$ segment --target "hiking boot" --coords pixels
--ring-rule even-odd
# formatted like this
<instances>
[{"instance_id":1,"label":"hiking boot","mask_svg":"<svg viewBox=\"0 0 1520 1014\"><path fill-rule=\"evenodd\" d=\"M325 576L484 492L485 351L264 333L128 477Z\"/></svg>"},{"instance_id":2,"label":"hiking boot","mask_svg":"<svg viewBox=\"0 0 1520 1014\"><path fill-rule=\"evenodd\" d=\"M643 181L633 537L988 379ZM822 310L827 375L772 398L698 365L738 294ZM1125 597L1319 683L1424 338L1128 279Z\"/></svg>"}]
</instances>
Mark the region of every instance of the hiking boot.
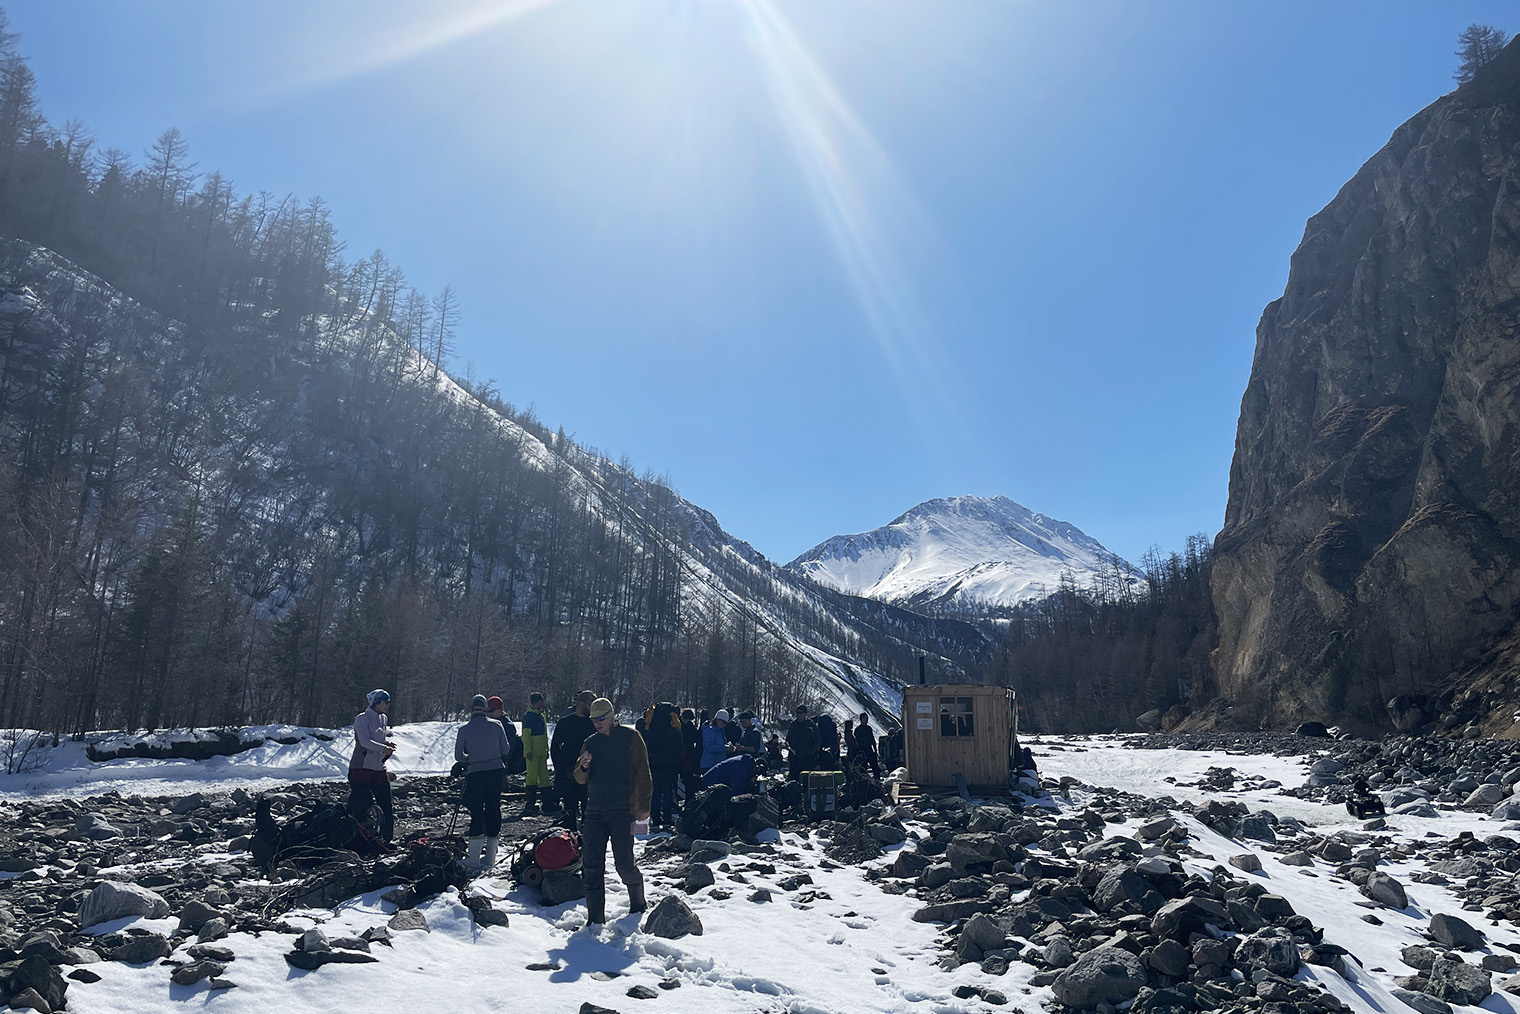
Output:
<instances>
[{"instance_id":1,"label":"hiking boot","mask_svg":"<svg viewBox=\"0 0 1520 1014\"><path fill-rule=\"evenodd\" d=\"M494 837L486 840L485 844L484 853L481 861L483 869L491 869L496 865L499 845L499 839Z\"/></svg>"},{"instance_id":2,"label":"hiking boot","mask_svg":"<svg viewBox=\"0 0 1520 1014\"><path fill-rule=\"evenodd\" d=\"M469 836L467 853L464 863L467 868L479 868L483 850L485 846L485 836Z\"/></svg>"},{"instance_id":3,"label":"hiking boot","mask_svg":"<svg viewBox=\"0 0 1520 1014\"><path fill-rule=\"evenodd\" d=\"M538 804L539 786L527 786L525 794L525 803L522 813L522 817L535 816L541 812Z\"/></svg>"},{"instance_id":4,"label":"hiking boot","mask_svg":"<svg viewBox=\"0 0 1520 1014\"><path fill-rule=\"evenodd\" d=\"M637 914L645 912L647 908L644 885L641 881L628 887L630 903L629 914Z\"/></svg>"},{"instance_id":5,"label":"hiking boot","mask_svg":"<svg viewBox=\"0 0 1520 1014\"><path fill-rule=\"evenodd\" d=\"M605 895L595 898L588 894L586 899L588 924L605 924Z\"/></svg>"}]
</instances>

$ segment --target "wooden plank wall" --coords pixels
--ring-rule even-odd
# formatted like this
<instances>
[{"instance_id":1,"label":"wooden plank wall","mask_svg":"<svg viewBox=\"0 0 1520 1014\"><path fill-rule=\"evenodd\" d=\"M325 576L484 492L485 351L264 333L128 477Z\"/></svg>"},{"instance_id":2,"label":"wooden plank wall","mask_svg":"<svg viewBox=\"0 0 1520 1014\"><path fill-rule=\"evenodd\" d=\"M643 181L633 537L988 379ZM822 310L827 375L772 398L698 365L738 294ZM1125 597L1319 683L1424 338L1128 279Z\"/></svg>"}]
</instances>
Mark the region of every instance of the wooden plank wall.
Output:
<instances>
[{"instance_id":1,"label":"wooden plank wall","mask_svg":"<svg viewBox=\"0 0 1520 1014\"><path fill-rule=\"evenodd\" d=\"M1011 692L1002 687L977 685L936 685L905 687L903 720L905 757L909 780L920 786L948 787L954 785L957 772L970 784L982 786L1007 785L1008 759L1012 730ZM975 734L970 737L944 737L940 730L940 701L942 697L972 698ZM921 728L924 719L928 719L928 729ZM920 704L928 704L928 710L921 710Z\"/></svg>"}]
</instances>

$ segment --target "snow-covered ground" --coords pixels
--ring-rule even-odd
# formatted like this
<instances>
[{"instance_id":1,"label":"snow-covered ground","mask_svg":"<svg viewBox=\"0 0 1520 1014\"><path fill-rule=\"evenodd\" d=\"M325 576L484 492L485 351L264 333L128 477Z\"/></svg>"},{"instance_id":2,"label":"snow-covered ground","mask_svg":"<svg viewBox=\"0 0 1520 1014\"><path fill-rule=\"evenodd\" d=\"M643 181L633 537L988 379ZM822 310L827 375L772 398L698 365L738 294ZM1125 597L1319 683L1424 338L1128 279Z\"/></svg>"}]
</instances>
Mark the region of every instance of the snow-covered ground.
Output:
<instances>
[{"instance_id":1,"label":"snow-covered ground","mask_svg":"<svg viewBox=\"0 0 1520 1014\"><path fill-rule=\"evenodd\" d=\"M705 927L703 935L667 941L641 932L613 876L607 927L586 927L581 904L544 908L505 879L483 876L472 889L496 900L511 925L482 929L452 894L422 905L431 932L396 932L392 947L374 946L377 963L296 971L283 961L291 936L234 934L221 942L238 954L224 975L239 987L225 991L170 985L167 968L103 962L90 966L103 980L70 985L69 1010L125 1014L195 1007L225 1012L324 1012L355 1007L357 996L382 1009L574 1011L584 1001L627 1012L643 1005L626 993L639 984L658 991L651 1009L696 1014L767 1011L813 1014L860 1012L980 1012L993 1009L979 999L958 999L952 990L966 984L1003 991L1011 1009L1031 1011L1051 996L1048 988L1027 985L1035 968L1015 962L1005 976L987 975L974 962L949 971L939 966L941 927L912 921L919 900L883 892L854 867L825 868L821 841L786 830L775 839L773 857L733 856L712 889L688 898ZM1493 953L1520 942L1516 928L1466 912L1447 887L1413 881L1414 862L1385 866L1407 888L1410 906L1402 912L1373 908L1326 863L1291 867L1255 843L1228 840L1187 815L1177 814L1201 855L1185 859L1187 870L1205 875L1232 856L1255 851L1264 867L1251 875L1325 929L1325 940L1348 948L1358 961L1345 978L1324 967L1305 966L1299 978L1320 983L1356 1011L1409 1012L1390 992L1393 976L1411 972L1399 959L1400 948L1418 942L1435 911L1462 915L1486 932ZM1312 824L1319 833L1361 830L1345 811L1255 788L1220 795L1171 783L1198 781L1210 767L1228 766L1294 787L1306 781L1305 760L1221 752L1127 750L1118 739L1044 739L1034 742L1046 778L1067 777L1155 797L1234 799ZM296 778L341 777L347 747L341 740L272 746L212 762L124 760L102 764L93 779L81 746L61 746L28 775L0 777L0 797L86 794L111 789L159 794L232 787L255 788ZM385 924L391 907L370 893L332 910L306 910L289 921L322 927L332 937ZM401 726L400 769L431 773L448 768L452 725ZM1505 829L1501 822L1453 810L1433 819L1392 817L1390 835L1401 841L1471 831L1482 837ZM748 901L754 891L804 871L815 882L796 891L773 890L773 902ZM1498 991L1482 1005L1495 1014L1517 1012L1516 998ZM1078 811L1093 793L1078 785L1055 804ZM173 919L134 924L172 931ZM774 873L751 868L758 858L775 865ZM1372 911L1383 921L1377 926L1362 920ZM1115 824L1110 835L1134 830Z\"/></svg>"}]
</instances>

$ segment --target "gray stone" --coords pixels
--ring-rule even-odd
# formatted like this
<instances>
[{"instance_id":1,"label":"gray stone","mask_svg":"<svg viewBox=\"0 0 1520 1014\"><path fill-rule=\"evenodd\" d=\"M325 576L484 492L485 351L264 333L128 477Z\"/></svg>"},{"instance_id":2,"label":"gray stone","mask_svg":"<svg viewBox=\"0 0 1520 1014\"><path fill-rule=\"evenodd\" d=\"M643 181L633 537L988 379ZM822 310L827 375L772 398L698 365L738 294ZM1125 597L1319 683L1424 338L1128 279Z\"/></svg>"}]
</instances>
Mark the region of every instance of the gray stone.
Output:
<instances>
[{"instance_id":1,"label":"gray stone","mask_svg":"<svg viewBox=\"0 0 1520 1014\"><path fill-rule=\"evenodd\" d=\"M22 990L10 998L10 1007L17 1010L34 1010L39 1011L43 1014L51 1014L53 1008L48 1003L35 989L29 987Z\"/></svg>"},{"instance_id":2,"label":"gray stone","mask_svg":"<svg viewBox=\"0 0 1520 1014\"><path fill-rule=\"evenodd\" d=\"M1431 918L1428 931L1431 938L1446 947L1461 950L1474 950L1484 947L1484 934L1459 917L1445 913L1438 913Z\"/></svg>"},{"instance_id":3,"label":"gray stone","mask_svg":"<svg viewBox=\"0 0 1520 1014\"><path fill-rule=\"evenodd\" d=\"M889 869L894 877L903 878L916 878L923 874L930 866L930 861L927 857L916 851L904 851L899 853Z\"/></svg>"},{"instance_id":4,"label":"gray stone","mask_svg":"<svg viewBox=\"0 0 1520 1014\"><path fill-rule=\"evenodd\" d=\"M928 905L915 912L911 918L916 922L951 922L969 917L988 908L990 904L984 900L967 900Z\"/></svg>"},{"instance_id":5,"label":"gray stone","mask_svg":"<svg viewBox=\"0 0 1520 1014\"><path fill-rule=\"evenodd\" d=\"M107 881L97 885L81 905L79 915L80 928L88 928L97 924L121 918L140 917L155 919L170 915L170 906L164 898L153 891L135 884Z\"/></svg>"},{"instance_id":6,"label":"gray stone","mask_svg":"<svg viewBox=\"0 0 1520 1014\"><path fill-rule=\"evenodd\" d=\"M166 956L170 950L170 944L165 936L155 933L147 933L128 937L123 943L112 949L110 959L116 962L135 965L148 963Z\"/></svg>"},{"instance_id":7,"label":"gray stone","mask_svg":"<svg viewBox=\"0 0 1520 1014\"><path fill-rule=\"evenodd\" d=\"M906 840L906 833L902 828L888 824L872 824L866 828L868 835L877 842L885 846L890 846L900 844Z\"/></svg>"},{"instance_id":8,"label":"gray stone","mask_svg":"<svg viewBox=\"0 0 1520 1014\"><path fill-rule=\"evenodd\" d=\"M40 1003L32 1003L32 1009L48 1011L64 1009L67 983L59 972L43 957L35 955L23 959L9 972L4 981L5 988L12 993L11 1006L19 1006L18 996L32 990Z\"/></svg>"},{"instance_id":9,"label":"gray stone","mask_svg":"<svg viewBox=\"0 0 1520 1014\"><path fill-rule=\"evenodd\" d=\"M1407 895L1402 885L1392 877L1380 871L1373 871L1359 889L1364 896L1380 905L1401 911L1408 907Z\"/></svg>"},{"instance_id":10,"label":"gray stone","mask_svg":"<svg viewBox=\"0 0 1520 1014\"><path fill-rule=\"evenodd\" d=\"M1056 935L1049 938L1046 942L1043 956L1046 963L1049 967L1059 969L1068 967L1074 963L1076 959L1075 952L1069 939L1062 935Z\"/></svg>"},{"instance_id":11,"label":"gray stone","mask_svg":"<svg viewBox=\"0 0 1520 1014\"><path fill-rule=\"evenodd\" d=\"M192 985L208 977L219 976L225 971L225 965L209 960L204 960L181 966L171 973L171 980L177 984L187 986Z\"/></svg>"},{"instance_id":12,"label":"gray stone","mask_svg":"<svg viewBox=\"0 0 1520 1014\"><path fill-rule=\"evenodd\" d=\"M389 929L396 931L413 931L418 930L430 932L430 928L423 913L415 909L409 909L396 912L387 922Z\"/></svg>"},{"instance_id":13,"label":"gray stone","mask_svg":"<svg viewBox=\"0 0 1520 1014\"><path fill-rule=\"evenodd\" d=\"M193 933L199 931L204 924L214 918L220 918L221 912L199 900L192 900L183 906L180 913L179 922L179 930L183 933Z\"/></svg>"},{"instance_id":14,"label":"gray stone","mask_svg":"<svg viewBox=\"0 0 1520 1014\"><path fill-rule=\"evenodd\" d=\"M1406 964L1419 971L1428 973L1434 964L1439 952L1432 948L1424 945L1410 945L1403 948L1401 952L1401 960Z\"/></svg>"},{"instance_id":15,"label":"gray stone","mask_svg":"<svg viewBox=\"0 0 1520 1014\"><path fill-rule=\"evenodd\" d=\"M1314 861L1312 854L1306 851L1300 850L1282 856L1279 862L1284 865L1302 867L1312 866Z\"/></svg>"},{"instance_id":16,"label":"gray stone","mask_svg":"<svg viewBox=\"0 0 1520 1014\"><path fill-rule=\"evenodd\" d=\"M200 928L196 936L199 941L211 941L224 938L229 934L229 928L227 920L221 917L216 917L207 920Z\"/></svg>"},{"instance_id":17,"label":"gray stone","mask_svg":"<svg viewBox=\"0 0 1520 1014\"><path fill-rule=\"evenodd\" d=\"M102 815L94 813L85 813L76 818L76 832L93 841L104 841L121 837L123 832L111 823Z\"/></svg>"},{"instance_id":18,"label":"gray stone","mask_svg":"<svg viewBox=\"0 0 1520 1014\"><path fill-rule=\"evenodd\" d=\"M1078 1009L1092 1008L1101 1002L1117 1004L1134 998L1147 983L1147 975L1139 957L1119 947L1101 946L1085 953L1071 966L1060 973L1052 984L1052 990L1057 1000L1070 1007Z\"/></svg>"},{"instance_id":19,"label":"gray stone","mask_svg":"<svg viewBox=\"0 0 1520 1014\"><path fill-rule=\"evenodd\" d=\"M1480 968L1466 963L1451 955L1444 955L1436 960L1429 974L1429 991L1431 995L1448 1002L1476 1006L1492 993L1490 973Z\"/></svg>"},{"instance_id":20,"label":"gray stone","mask_svg":"<svg viewBox=\"0 0 1520 1014\"><path fill-rule=\"evenodd\" d=\"M643 932L669 939L676 939L689 935L703 935L703 926L700 919L683 898L677 895L668 895L655 906L646 917L642 927Z\"/></svg>"},{"instance_id":21,"label":"gray stone","mask_svg":"<svg viewBox=\"0 0 1520 1014\"><path fill-rule=\"evenodd\" d=\"M307 930L297 938L294 945L295 949L313 953L332 949L332 945L324 931L317 926Z\"/></svg>"},{"instance_id":22,"label":"gray stone","mask_svg":"<svg viewBox=\"0 0 1520 1014\"><path fill-rule=\"evenodd\" d=\"M343 950L308 951L292 950L284 955L286 962L294 968L310 971L328 964L337 963L346 964L373 963L379 960L372 955L363 952Z\"/></svg>"},{"instance_id":23,"label":"gray stone","mask_svg":"<svg viewBox=\"0 0 1520 1014\"><path fill-rule=\"evenodd\" d=\"M1179 979L1185 976L1190 962L1189 952L1183 945L1173 940L1163 940L1150 950L1147 962L1150 967L1163 974Z\"/></svg>"},{"instance_id":24,"label":"gray stone","mask_svg":"<svg viewBox=\"0 0 1520 1014\"><path fill-rule=\"evenodd\" d=\"M705 887L712 886L715 882L715 875L711 867L700 863L694 863L684 868L683 889L688 893L692 893Z\"/></svg>"},{"instance_id":25,"label":"gray stone","mask_svg":"<svg viewBox=\"0 0 1520 1014\"><path fill-rule=\"evenodd\" d=\"M1507 973L1520 966L1520 962L1512 954L1504 953L1495 953L1483 955L1480 964L1487 971L1501 973Z\"/></svg>"},{"instance_id":26,"label":"gray stone","mask_svg":"<svg viewBox=\"0 0 1520 1014\"><path fill-rule=\"evenodd\" d=\"M1258 872L1262 870L1262 864L1260 858L1253 852L1240 855L1233 856L1228 859L1228 864L1247 873Z\"/></svg>"},{"instance_id":27,"label":"gray stone","mask_svg":"<svg viewBox=\"0 0 1520 1014\"><path fill-rule=\"evenodd\" d=\"M1097 911L1106 912L1126 902L1132 903L1146 914L1154 914L1166 901L1155 889L1150 881L1130 868L1118 865L1107 872L1092 893L1092 907Z\"/></svg>"},{"instance_id":28,"label":"gray stone","mask_svg":"<svg viewBox=\"0 0 1520 1014\"><path fill-rule=\"evenodd\" d=\"M1301 964L1301 956L1293 936L1285 930L1274 927L1261 929L1242 940L1236 949L1234 959L1237 966L1248 975L1258 969L1285 977L1291 977L1297 974Z\"/></svg>"},{"instance_id":29,"label":"gray stone","mask_svg":"<svg viewBox=\"0 0 1520 1014\"><path fill-rule=\"evenodd\" d=\"M659 994L656 990L642 984L631 987L625 994L631 998L643 1000L653 999L657 998Z\"/></svg>"},{"instance_id":30,"label":"gray stone","mask_svg":"<svg viewBox=\"0 0 1520 1014\"><path fill-rule=\"evenodd\" d=\"M1515 975L1506 979L1500 984L1500 988L1511 994L1520 995L1520 975Z\"/></svg>"},{"instance_id":31,"label":"gray stone","mask_svg":"<svg viewBox=\"0 0 1520 1014\"><path fill-rule=\"evenodd\" d=\"M1451 1006L1443 1001L1427 994L1399 987L1395 987L1389 991L1399 1000L1421 1014L1454 1014Z\"/></svg>"},{"instance_id":32,"label":"gray stone","mask_svg":"<svg viewBox=\"0 0 1520 1014\"><path fill-rule=\"evenodd\" d=\"M583 879L578 872L569 872L558 870L545 872L539 887L540 900L542 904L549 906L559 905L585 897L585 887Z\"/></svg>"},{"instance_id":33,"label":"gray stone","mask_svg":"<svg viewBox=\"0 0 1520 1014\"><path fill-rule=\"evenodd\" d=\"M950 864L937 863L927 867L919 877L919 884L927 889L933 889L944 885L956 878L956 871Z\"/></svg>"},{"instance_id":34,"label":"gray stone","mask_svg":"<svg viewBox=\"0 0 1520 1014\"><path fill-rule=\"evenodd\" d=\"M961 938L971 940L984 952L1004 947L1008 937L996 922L984 914L977 914L967 921L961 929Z\"/></svg>"}]
</instances>

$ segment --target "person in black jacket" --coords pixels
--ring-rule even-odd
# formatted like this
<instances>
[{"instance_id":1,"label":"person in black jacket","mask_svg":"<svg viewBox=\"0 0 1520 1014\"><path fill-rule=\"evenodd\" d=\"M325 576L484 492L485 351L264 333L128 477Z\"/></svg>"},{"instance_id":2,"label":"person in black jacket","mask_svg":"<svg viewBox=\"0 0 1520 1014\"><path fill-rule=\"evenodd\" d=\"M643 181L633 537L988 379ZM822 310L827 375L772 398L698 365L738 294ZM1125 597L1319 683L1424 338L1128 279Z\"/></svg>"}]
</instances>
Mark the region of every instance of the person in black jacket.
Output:
<instances>
[{"instance_id":1,"label":"person in black jacket","mask_svg":"<svg viewBox=\"0 0 1520 1014\"><path fill-rule=\"evenodd\" d=\"M680 732L682 737L681 778L685 791L685 798L689 807L701 787L700 760L702 751L701 732L696 720L696 713L690 708L682 710Z\"/></svg>"},{"instance_id":2,"label":"person in black jacket","mask_svg":"<svg viewBox=\"0 0 1520 1014\"><path fill-rule=\"evenodd\" d=\"M870 726L868 713L862 712L859 717L859 721L853 732L854 742L850 757L853 762L862 766L869 766L874 776L879 779L881 775L881 765L878 753L877 741L874 731Z\"/></svg>"},{"instance_id":3,"label":"person in black jacket","mask_svg":"<svg viewBox=\"0 0 1520 1014\"><path fill-rule=\"evenodd\" d=\"M676 780L681 768L684 746L680 720L674 704L666 702L651 705L641 722L652 776L652 826L656 828L672 828Z\"/></svg>"},{"instance_id":4,"label":"person in black jacket","mask_svg":"<svg viewBox=\"0 0 1520 1014\"><path fill-rule=\"evenodd\" d=\"M575 779L573 772L577 765L582 745L596 730L589 715L589 707L596 698L592 691L586 690L578 694L572 707L556 722L550 745L550 755L554 768L555 785L560 794L564 810L564 817L561 822L570 830L575 830L584 811L586 796L586 786Z\"/></svg>"},{"instance_id":5,"label":"person in black jacket","mask_svg":"<svg viewBox=\"0 0 1520 1014\"><path fill-rule=\"evenodd\" d=\"M813 723L809 720L807 706L798 706L795 710L795 719L788 728L786 739L788 750L789 780L800 782L803 772L812 769L819 747L818 733Z\"/></svg>"}]
</instances>

